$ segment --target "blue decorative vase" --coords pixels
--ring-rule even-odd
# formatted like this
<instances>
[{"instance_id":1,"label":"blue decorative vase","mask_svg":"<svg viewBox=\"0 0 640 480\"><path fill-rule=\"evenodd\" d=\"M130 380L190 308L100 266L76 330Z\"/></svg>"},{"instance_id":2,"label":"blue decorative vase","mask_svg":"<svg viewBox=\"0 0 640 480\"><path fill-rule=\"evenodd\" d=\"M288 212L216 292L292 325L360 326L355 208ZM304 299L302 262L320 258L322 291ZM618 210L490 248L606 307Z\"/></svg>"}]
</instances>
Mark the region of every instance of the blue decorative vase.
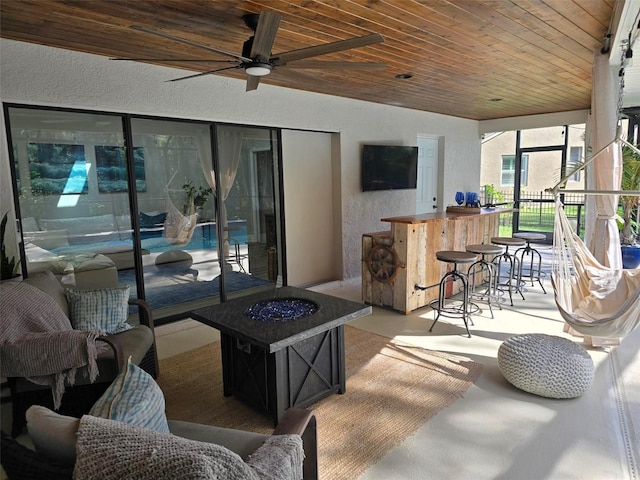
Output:
<instances>
[{"instance_id":1,"label":"blue decorative vase","mask_svg":"<svg viewBox=\"0 0 640 480\"><path fill-rule=\"evenodd\" d=\"M479 196L477 192L466 192L465 200L466 202L466 206L470 207L474 207L478 206L478 204Z\"/></svg>"},{"instance_id":2,"label":"blue decorative vase","mask_svg":"<svg viewBox=\"0 0 640 480\"><path fill-rule=\"evenodd\" d=\"M623 268L628 269L637 269L640 265L640 245L621 245L622 255L622 260Z\"/></svg>"}]
</instances>

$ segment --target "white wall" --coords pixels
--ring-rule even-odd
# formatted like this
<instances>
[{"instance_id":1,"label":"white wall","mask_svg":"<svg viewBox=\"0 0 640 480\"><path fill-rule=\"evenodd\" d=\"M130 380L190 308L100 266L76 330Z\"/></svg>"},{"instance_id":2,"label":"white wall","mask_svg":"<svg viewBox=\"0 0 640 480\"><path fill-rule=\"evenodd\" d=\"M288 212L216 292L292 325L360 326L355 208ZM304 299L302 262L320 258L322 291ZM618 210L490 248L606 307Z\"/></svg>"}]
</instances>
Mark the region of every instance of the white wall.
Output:
<instances>
[{"instance_id":1,"label":"white wall","mask_svg":"<svg viewBox=\"0 0 640 480\"><path fill-rule=\"evenodd\" d=\"M325 133L282 130L283 169L285 200L286 252L288 272L288 284L292 286L306 286L334 280L341 275L335 266L340 265L340 249L336 250L333 240L336 236L334 229L334 221L332 167L332 135ZM296 198L295 202L288 201L289 196Z\"/></svg>"},{"instance_id":2,"label":"white wall","mask_svg":"<svg viewBox=\"0 0 640 480\"><path fill-rule=\"evenodd\" d=\"M418 134L443 137L443 167L440 172L441 186L444 196L440 198L439 209L453 202L452 195L457 190L478 190L480 174L480 139L475 121L323 95L314 94L261 84L258 90L246 93L244 81L211 75L178 82L165 81L184 75L184 71L130 62L113 62L104 57L0 39L0 98L4 102L55 106L258 125L339 133L339 173L341 194L343 278L359 277L361 268L361 235L366 232L385 230L390 227L379 218L411 214L415 211L415 191L360 192L360 149L364 142L415 145ZM6 211L11 201L6 140L2 145L1 188L2 209ZM309 222L314 216L309 212ZM287 201L296 201L289 196Z\"/></svg>"}]
</instances>

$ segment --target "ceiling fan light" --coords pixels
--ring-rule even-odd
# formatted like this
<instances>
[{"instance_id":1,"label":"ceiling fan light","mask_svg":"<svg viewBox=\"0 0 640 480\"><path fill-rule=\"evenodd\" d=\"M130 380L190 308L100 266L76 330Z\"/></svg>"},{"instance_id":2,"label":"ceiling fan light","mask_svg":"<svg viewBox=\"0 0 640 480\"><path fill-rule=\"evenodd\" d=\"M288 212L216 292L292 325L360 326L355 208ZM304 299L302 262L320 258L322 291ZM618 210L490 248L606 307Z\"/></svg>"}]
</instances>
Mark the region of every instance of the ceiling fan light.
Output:
<instances>
[{"instance_id":1,"label":"ceiling fan light","mask_svg":"<svg viewBox=\"0 0 640 480\"><path fill-rule=\"evenodd\" d=\"M267 75L271 72L272 66L267 63L254 62L245 67L245 72L250 75L259 77Z\"/></svg>"}]
</instances>

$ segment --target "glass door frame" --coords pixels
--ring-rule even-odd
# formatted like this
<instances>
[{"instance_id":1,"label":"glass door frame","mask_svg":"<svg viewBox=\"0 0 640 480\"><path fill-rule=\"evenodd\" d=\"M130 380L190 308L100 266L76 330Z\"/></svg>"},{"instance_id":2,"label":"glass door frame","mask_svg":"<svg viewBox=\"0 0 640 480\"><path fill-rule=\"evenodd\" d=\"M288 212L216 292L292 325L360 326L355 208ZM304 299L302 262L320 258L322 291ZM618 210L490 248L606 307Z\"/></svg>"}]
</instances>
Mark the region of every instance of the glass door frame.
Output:
<instances>
[{"instance_id":1,"label":"glass door frame","mask_svg":"<svg viewBox=\"0 0 640 480\"><path fill-rule=\"evenodd\" d=\"M553 198L545 199L532 199L522 198L522 172L523 154L542 152L550 152L559 151L561 154L561 179L565 175L567 164L567 156L569 137L569 126L564 124L564 130L563 134L564 140L564 144L533 147L521 147L521 130L516 130L516 150L515 161L514 184L514 212L512 216L512 230L514 233L528 231L520 229L520 215L519 211L522 203L534 202L543 203L554 203ZM545 231L546 239L541 243L547 243L551 244L553 241L553 231L549 233ZM528 168L531 169L531 157L529 157Z\"/></svg>"}]
</instances>

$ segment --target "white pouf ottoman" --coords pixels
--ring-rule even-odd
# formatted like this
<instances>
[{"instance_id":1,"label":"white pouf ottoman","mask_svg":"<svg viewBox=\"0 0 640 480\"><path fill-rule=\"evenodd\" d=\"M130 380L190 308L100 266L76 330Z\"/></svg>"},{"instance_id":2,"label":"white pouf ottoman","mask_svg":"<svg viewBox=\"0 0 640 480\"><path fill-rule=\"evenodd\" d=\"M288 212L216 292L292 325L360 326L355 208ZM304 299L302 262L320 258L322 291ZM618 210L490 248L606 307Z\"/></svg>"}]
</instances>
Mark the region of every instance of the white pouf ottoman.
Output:
<instances>
[{"instance_id":1,"label":"white pouf ottoman","mask_svg":"<svg viewBox=\"0 0 640 480\"><path fill-rule=\"evenodd\" d=\"M595 370L593 361L585 349L579 345L565 338L542 334L525 334L510 337L500 345L497 358L499 369L507 381L516 387L527 392L550 398L573 398L582 395L592 384Z\"/></svg>"}]
</instances>

